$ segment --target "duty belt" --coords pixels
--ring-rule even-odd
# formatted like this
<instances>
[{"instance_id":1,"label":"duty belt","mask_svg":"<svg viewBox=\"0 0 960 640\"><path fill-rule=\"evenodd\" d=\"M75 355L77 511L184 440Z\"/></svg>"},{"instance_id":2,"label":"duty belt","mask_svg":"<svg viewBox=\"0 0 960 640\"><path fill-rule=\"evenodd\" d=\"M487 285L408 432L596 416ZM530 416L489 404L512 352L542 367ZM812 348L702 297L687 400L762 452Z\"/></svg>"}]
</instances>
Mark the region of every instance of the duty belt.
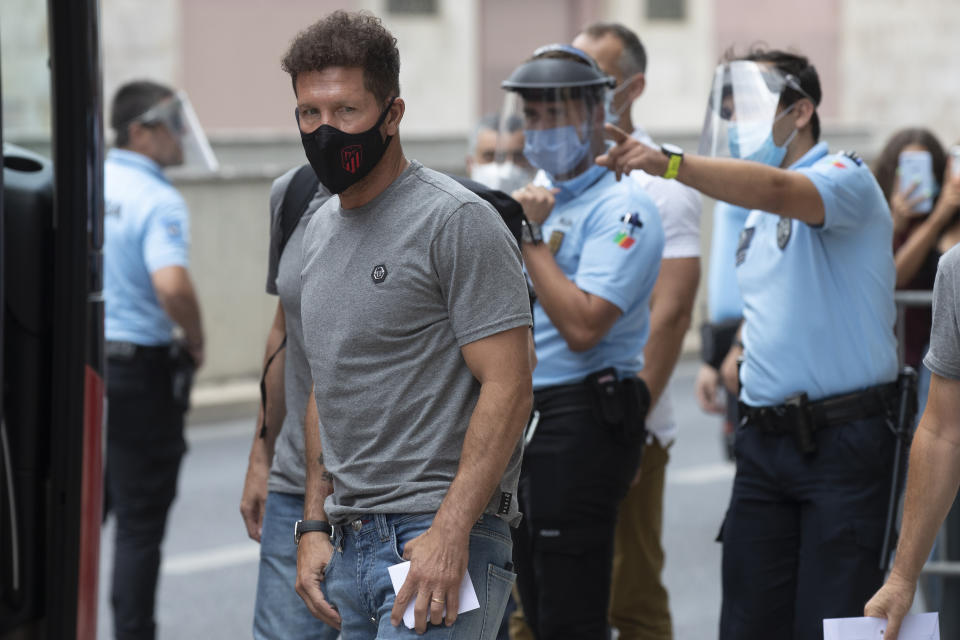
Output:
<instances>
[{"instance_id":1,"label":"duty belt","mask_svg":"<svg viewBox=\"0 0 960 640\"><path fill-rule=\"evenodd\" d=\"M884 415L892 416L892 410L898 402L897 383L891 382L852 393L834 396L810 402L805 392L787 399L783 405L755 407L739 402L738 406L741 425L755 427L766 433L781 434L793 434L797 440L798 448L807 455L817 451L813 434L820 429L839 424Z\"/></svg>"},{"instance_id":2,"label":"duty belt","mask_svg":"<svg viewBox=\"0 0 960 640\"><path fill-rule=\"evenodd\" d=\"M119 360L132 360L137 357L150 356L166 356L170 353L171 345L166 345L152 346L144 345L123 341L106 341L104 351L106 357Z\"/></svg>"}]
</instances>

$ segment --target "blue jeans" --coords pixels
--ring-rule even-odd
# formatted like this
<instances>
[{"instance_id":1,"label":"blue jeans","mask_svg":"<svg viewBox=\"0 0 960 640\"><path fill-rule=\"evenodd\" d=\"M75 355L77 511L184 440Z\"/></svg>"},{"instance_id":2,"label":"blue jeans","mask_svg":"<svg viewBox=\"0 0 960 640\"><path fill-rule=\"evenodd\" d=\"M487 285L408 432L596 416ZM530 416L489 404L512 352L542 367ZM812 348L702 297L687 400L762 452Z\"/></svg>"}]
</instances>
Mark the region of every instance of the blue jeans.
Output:
<instances>
[{"instance_id":1,"label":"blue jeans","mask_svg":"<svg viewBox=\"0 0 960 640\"><path fill-rule=\"evenodd\" d=\"M509 526L496 516L484 515L471 529L468 568L480 605L479 609L460 614L451 627L428 625L426 633L421 636L401 623L395 628L390 619L395 596L387 567L404 561L402 555L406 543L425 532L434 519L432 514L377 514L352 524L336 527L333 535L334 553L321 585L328 602L338 609L341 616L343 637L350 640L406 638L492 640L496 637L515 576L512 570L512 546Z\"/></svg>"},{"instance_id":2,"label":"blue jeans","mask_svg":"<svg viewBox=\"0 0 960 640\"><path fill-rule=\"evenodd\" d=\"M261 540L259 569L253 627L253 637L257 640L286 640L291 639L336 640L339 632L313 616L295 590L297 550L293 537L294 523L302 517L304 500L303 496L276 492L270 492L266 501Z\"/></svg>"}]
</instances>

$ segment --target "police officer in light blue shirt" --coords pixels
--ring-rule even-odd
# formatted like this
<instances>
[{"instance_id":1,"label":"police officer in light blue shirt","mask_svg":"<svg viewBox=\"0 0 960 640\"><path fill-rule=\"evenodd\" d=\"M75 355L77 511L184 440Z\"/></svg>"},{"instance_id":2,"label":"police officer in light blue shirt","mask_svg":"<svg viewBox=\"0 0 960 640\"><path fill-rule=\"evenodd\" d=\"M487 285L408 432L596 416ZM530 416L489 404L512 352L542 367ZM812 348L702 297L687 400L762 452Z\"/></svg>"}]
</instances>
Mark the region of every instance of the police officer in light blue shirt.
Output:
<instances>
[{"instance_id":1,"label":"police officer in light blue shirt","mask_svg":"<svg viewBox=\"0 0 960 640\"><path fill-rule=\"evenodd\" d=\"M193 370L203 363L204 339L196 295L188 272L189 218L184 201L163 175L162 168L183 162L184 110L180 99L170 88L142 80L121 86L113 100L111 124L116 133L116 147L108 153L105 166L105 202L104 281L108 423L105 508L116 517L116 538L111 589L114 634L119 640L155 638L154 601L166 518L175 495L180 462L185 451L183 428ZM183 342L174 342L174 325L183 328Z\"/></svg>"},{"instance_id":2,"label":"police officer in light blue shirt","mask_svg":"<svg viewBox=\"0 0 960 640\"><path fill-rule=\"evenodd\" d=\"M856 154L829 154L825 143L819 143L818 106L821 94L817 72L805 57L784 52L756 50L718 66L700 149L716 156L722 147L741 160L688 156L674 148L671 159L678 164L677 179L715 198L750 210L733 256L745 311L740 337L721 367L728 388L742 381L735 447L737 472L730 504L721 532L723 547L723 593L720 640L784 639L821 640L823 618L862 616L864 602L881 584L880 554L889 499L898 405L891 216L878 184ZM639 168L651 173L668 170L670 162L623 137L623 142L597 161L622 173Z\"/></svg>"},{"instance_id":3,"label":"police officer in light blue shirt","mask_svg":"<svg viewBox=\"0 0 960 640\"><path fill-rule=\"evenodd\" d=\"M174 322L164 309L152 280L152 273L168 267L188 268L189 232L189 215L184 200L164 176L161 166L153 159L141 153L116 147L108 152L105 170L106 193L105 252L107 256L104 290L106 300L105 333L108 341L125 341L147 346L169 345L173 339Z\"/></svg>"},{"instance_id":4,"label":"police officer in light blue shirt","mask_svg":"<svg viewBox=\"0 0 960 640\"><path fill-rule=\"evenodd\" d=\"M615 176L605 168L594 165L578 176L566 181L550 181L550 186L556 189L554 209L541 225L541 234L553 253L554 262L579 290L612 304L621 313L610 329L586 350L571 346L542 303L534 306L534 332L538 361L533 380L534 390L582 381L589 374L605 367L614 367L622 378L634 375L643 368L643 349L649 330L649 296L659 270L657 256L662 253L663 237L660 221L655 206L643 190L632 182L617 183Z\"/></svg>"},{"instance_id":5,"label":"police officer in light blue shirt","mask_svg":"<svg viewBox=\"0 0 960 640\"><path fill-rule=\"evenodd\" d=\"M535 637L606 637L614 534L618 507L635 474L644 437L644 419L649 406L649 392L636 375L643 367L643 351L649 330L649 304L663 249L663 233L656 207L634 180L619 182L614 174L594 164L593 158L606 148L602 131L607 93L613 82L586 53L564 44L541 48L502 84L508 92L503 114L520 113L525 124L525 156L548 177L545 186L530 185L514 192L529 221L524 230L523 257L538 297L534 309L534 334L538 363L533 375L535 414L529 427L517 498L525 518L514 532L514 556L523 611ZM575 571L569 564L576 557Z\"/></svg>"},{"instance_id":6,"label":"police officer in light blue shirt","mask_svg":"<svg viewBox=\"0 0 960 640\"><path fill-rule=\"evenodd\" d=\"M896 339L892 330L896 313L891 292L896 273L888 251L880 250L892 236L892 225L882 193L868 168L859 159L841 154L829 155L826 143L819 142L788 168L808 177L823 200L824 220L818 227L754 209L747 218L738 250L737 276L744 298L744 358L740 373L743 402L753 407L779 405L801 390L813 401L844 392L867 388L892 381L897 375ZM776 279L791 286L765 286Z\"/></svg>"}]
</instances>

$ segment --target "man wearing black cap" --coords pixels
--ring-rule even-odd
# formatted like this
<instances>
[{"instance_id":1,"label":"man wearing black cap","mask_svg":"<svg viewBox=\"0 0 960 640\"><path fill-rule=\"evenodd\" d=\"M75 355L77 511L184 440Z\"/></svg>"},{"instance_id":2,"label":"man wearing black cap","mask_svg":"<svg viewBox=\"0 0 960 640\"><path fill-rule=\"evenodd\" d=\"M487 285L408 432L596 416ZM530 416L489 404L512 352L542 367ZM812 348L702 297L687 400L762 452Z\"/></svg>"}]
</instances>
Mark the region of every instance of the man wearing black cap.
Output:
<instances>
[{"instance_id":1,"label":"man wearing black cap","mask_svg":"<svg viewBox=\"0 0 960 640\"><path fill-rule=\"evenodd\" d=\"M644 436L644 421L650 394L636 375L643 367L643 348L648 332L650 295L658 273L664 237L655 205L633 181L617 182L613 174L594 164L593 158L606 147L603 137L606 95L613 82L586 53L564 44L541 48L502 84L508 92L503 114L522 113L525 129L525 156L544 173L545 186L530 185L514 192L529 221L522 253L538 297L533 311L538 364L533 377L535 412L526 436L527 444L518 490L523 520L513 535L521 602L535 637L601 638L606 636L613 539L618 507L636 471Z\"/></svg>"}]
</instances>

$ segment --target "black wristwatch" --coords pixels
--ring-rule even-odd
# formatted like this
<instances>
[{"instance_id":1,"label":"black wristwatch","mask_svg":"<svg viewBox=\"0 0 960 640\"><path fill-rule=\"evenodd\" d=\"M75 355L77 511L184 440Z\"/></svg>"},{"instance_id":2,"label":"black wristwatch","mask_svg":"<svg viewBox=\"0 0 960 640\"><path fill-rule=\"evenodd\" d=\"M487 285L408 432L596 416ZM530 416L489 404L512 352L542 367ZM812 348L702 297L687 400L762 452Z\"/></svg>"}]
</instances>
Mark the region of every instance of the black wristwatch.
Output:
<instances>
[{"instance_id":1,"label":"black wristwatch","mask_svg":"<svg viewBox=\"0 0 960 640\"><path fill-rule=\"evenodd\" d=\"M522 221L521 239L523 243L536 245L542 243L543 239L540 225L525 218Z\"/></svg>"},{"instance_id":2,"label":"black wristwatch","mask_svg":"<svg viewBox=\"0 0 960 640\"><path fill-rule=\"evenodd\" d=\"M676 178L680 165L683 159L683 151L679 146L671 144L662 144L660 148L662 153L668 157L668 167L662 177L666 179L672 179Z\"/></svg>"},{"instance_id":3,"label":"black wristwatch","mask_svg":"<svg viewBox=\"0 0 960 640\"><path fill-rule=\"evenodd\" d=\"M298 520L295 524L295 529L294 534L295 544L298 545L301 537L305 533L317 531L331 535L333 530L331 525L328 522L320 520Z\"/></svg>"}]
</instances>

